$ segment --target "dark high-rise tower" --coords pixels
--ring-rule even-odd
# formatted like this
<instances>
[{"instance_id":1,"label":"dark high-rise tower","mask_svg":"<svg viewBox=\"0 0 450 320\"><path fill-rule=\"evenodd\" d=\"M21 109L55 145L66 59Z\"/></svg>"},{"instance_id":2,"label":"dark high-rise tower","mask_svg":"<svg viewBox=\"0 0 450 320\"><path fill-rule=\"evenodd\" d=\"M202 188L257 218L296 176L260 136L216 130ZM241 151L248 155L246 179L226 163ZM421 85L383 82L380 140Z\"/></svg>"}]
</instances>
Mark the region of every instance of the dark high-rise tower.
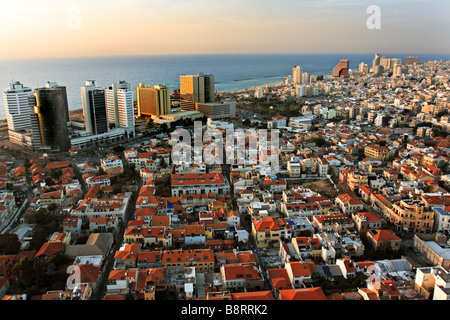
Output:
<instances>
[{"instance_id":1,"label":"dark high-rise tower","mask_svg":"<svg viewBox=\"0 0 450 320\"><path fill-rule=\"evenodd\" d=\"M96 87L96 84L94 80L88 80L85 82L85 86L81 87L82 99L83 112L85 120L86 130L88 133L96 135L104 133L108 131L107 115L105 97L105 90L101 88Z\"/></svg>"},{"instance_id":2,"label":"dark high-rise tower","mask_svg":"<svg viewBox=\"0 0 450 320\"><path fill-rule=\"evenodd\" d=\"M57 152L57 151L64 152L68 151L71 146L67 123L69 119L69 115L66 88L65 86L60 86L55 83L47 82L45 87L35 89L34 94L36 101L36 106L34 106L34 111L37 115L41 140L41 147L46 150Z\"/></svg>"}]
</instances>

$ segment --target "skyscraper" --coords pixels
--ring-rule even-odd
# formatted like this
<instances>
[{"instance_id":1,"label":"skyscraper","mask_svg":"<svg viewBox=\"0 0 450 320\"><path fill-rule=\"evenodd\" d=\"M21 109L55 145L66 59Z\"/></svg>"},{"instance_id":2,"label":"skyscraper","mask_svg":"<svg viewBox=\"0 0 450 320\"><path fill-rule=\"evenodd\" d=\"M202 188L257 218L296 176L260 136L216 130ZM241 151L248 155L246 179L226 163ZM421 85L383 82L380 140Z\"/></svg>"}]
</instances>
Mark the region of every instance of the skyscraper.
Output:
<instances>
[{"instance_id":1,"label":"skyscraper","mask_svg":"<svg viewBox=\"0 0 450 320\"><path fill-rule=\"evenodd\" d=\"M157 85L153 87L146 87L144 83L140 83L136 90L137 94L138 112L139 117L143 115L152 116L157 116L166 114L170 113L171 109L170 94L170 88L169 88L163 84Z\"/></svg>"},{"instance_id":2,"label":"skyscraper","mask_svg":"<svg viewBox=\"0 0 450 320\"><path fill-rule=\"evenodd\" d=\"M215 101L215 92L214 75L207 75L203 73L200 73L196 75L184 75L180 76L180 100L181 110L195 110L195 103L207 103Z\"/></svg>"},{"instance_id":3,"label":"skyscraper","mask_svg":"<svg viewBox=\"0 0 450 320\"><path fill-rule=\"evenodd\" d=\"M302 82L302 71L301 66L297 65L292 69L292 80L294 85L297 84L301 84Z\"/></svg>"},{"instance_id":4,"label":"skyscraper","mask_svg":"<svg viewBox=\"0 0 450 320\"><path fill-rule=\"evenodd\" d=\"M372 64L372 72L375 72L377 68L380 64L381 58L379 54L377 53L374 58Z\"/></svg>"},{"instance_id":5,"label":"skyscraper","mask_svg":"<svg viewBox=\"0 0 450 320\"><path fill-rule=\"evenodd\" d=\"M133 96L133 92L129 83L123 80L121 80L116 83L114 83L109 87L105 89L105 95L107 119L108 124L112 128L121 128L125 129L127 136L130 137L135 135L134 101Z\"/></svg>"},{"instance_id":6,"label":"skyscraper","mask_svg":"<svg viewBox=\"0 0 450 320\"><path fill-rule=\"evenodd\" d=\"M40 135L36 116L33 111L33 107L35 103L33 92L31 88L25 87L18 81L9 84L3 95L10 142L20 145L24 145L35 148L40 147Z\"/></svg>"},{"instance_id":7,"label":"skyscraper","mask_svg":"<svg viewBox=\"0 0 450 320\"><path fill-rule=\"evenodd\" d=\"M134 106L133 93L130 89L126 88L118 88L117 91L118 120L119 128L124 128L128 137L133 137L135 134L135 127Z\"/></svg>"},{"instance_id":8,"label":"skyscraper","mask_svg":"<svg viewBox=\"0 0 450 320\"><path fill-rule=\"evenodd\" d=\"M95 80L87 80L84 86L81 87L82 102L84 118L85 118L86 132L90 133L95 135L104 133L108 131L108 127L106 111L105 90L97 87Z\"/></svg>"},{"instance_id":9,"label":"skyscraper","mask_svg":"<svg viewBox=\"0 0 450 320\"><path fill-rule=\"evenodd\" d=\"M113 127L120 127L119 118L120 120L118 97L117 93L119 89L122 89L131 91L131 85L127 82L122 80L114 83L109 87L105 89L106 107L108 124ZM131 108L134 108L132 104Z\"/></svg>"},{"instance_id":10,"label":"skyscraper","mask_svg":"<svg viewBox=\"0 0 450 320\"><path fill-rule=\"evenodd\" d=\"M44 149L51 151L56 151L65 152L69 150L71 146L67 123L69 119L69 115L66 88L65 86L60 86L52 82L47 82L45 87L35 89L34 93L36 104L34 107L34 111L37 115L42 145L40 146Z\"/></svg>"},{"instance_id":11,"label":"skyscraper","mask_svg":"<svg viewBox=\"0 0 450 320\"><path fill-rule=\"evenodd\" d=\"M341 59L339 63L334 67L332 73L332 77L335 77L344 78L348 77L349 64L349 60L347 59Z\"/></svg>"}]
</instances>

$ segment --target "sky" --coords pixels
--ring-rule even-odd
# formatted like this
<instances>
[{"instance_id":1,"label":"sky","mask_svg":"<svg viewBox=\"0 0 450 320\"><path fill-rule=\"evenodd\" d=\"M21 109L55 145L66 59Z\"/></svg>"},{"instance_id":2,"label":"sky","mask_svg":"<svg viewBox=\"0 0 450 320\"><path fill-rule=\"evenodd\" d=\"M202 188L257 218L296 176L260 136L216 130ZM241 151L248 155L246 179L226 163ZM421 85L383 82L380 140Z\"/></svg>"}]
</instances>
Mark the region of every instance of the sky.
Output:
<instances>
[{"instance_id":1,"label":"sky","mask_svg":"<svg viewBox=\"0 0 450 320\"><path fill-rule=\"evenodd\" d=\"M0 2L0 37L2 41L0 59L42 58L84 56L102 56L172 54L284 53L366 53L370 52L450 54L450 1L443 0L277 0L82 0L23 0ZM378 7L380 12L367 11L372 4Z\"/></svg>"}]
</instances>

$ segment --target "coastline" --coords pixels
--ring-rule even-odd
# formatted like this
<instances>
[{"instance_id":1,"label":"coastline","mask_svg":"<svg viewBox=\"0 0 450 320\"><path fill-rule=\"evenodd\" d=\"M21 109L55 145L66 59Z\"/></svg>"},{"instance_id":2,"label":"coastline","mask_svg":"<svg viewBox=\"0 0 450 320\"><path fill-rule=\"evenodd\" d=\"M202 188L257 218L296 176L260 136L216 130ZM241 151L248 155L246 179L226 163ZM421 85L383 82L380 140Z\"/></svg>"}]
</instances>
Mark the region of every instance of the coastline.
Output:
<instances>
[{"instance_id":1,"label":"coastline","mask_svg":"<svg viewBox=\"0 0 450 320\"><path fill-rule=\"evenodd\" d=\"M240 89L232 91L215 91L219 94L234 94L243 93L251 91L255 91L257 88L262 87L274 87L283 86L284 84L284 82L282 81L280 82L270 83L254 86L248 88Z\"/></svg>"}]
</instances>

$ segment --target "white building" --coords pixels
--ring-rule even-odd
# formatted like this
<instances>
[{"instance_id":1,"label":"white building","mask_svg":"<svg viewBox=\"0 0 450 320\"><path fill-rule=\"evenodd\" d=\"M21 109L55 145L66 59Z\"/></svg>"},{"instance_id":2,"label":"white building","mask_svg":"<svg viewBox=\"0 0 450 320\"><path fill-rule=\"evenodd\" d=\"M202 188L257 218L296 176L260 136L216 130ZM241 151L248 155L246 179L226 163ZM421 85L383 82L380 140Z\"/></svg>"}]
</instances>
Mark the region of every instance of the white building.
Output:
<instances>
[{"instance_id":1,"label":"white building","mask_svg":"<svg viewBox=\"0 0 450 320\"><path fill-rule=\"evenodd\" d=\"M416 290L420 292L424 290L432 294L433 300L450 300L450 275L447 270L443 268L438 266L432 267L416 268L415 285Z\"/></svg>"},{"instance_id":2,"label":"white building","mask_svg":"<svg viewBox=\"0 0 450 320\"><path fill-rule=\"evenodd\" d=\"M210 173L206 174L198 173L192 173L190 174L173 174L171 182L171 191L173 197L185 195L190 195L203 194L214 193L218 195L223 195L229 193L230 189L228 182L222 174L218 173Z\"/></svg>"},{"instance_id":3,"label":"white building","mask_svg":"<svg viewBox=\"0 0 450 320\"><path fill-rule=\"evenodd\" d=\"M3 95L7 122L8 126L9 138L11 142L20 145L35 147L39 147L41 143L38 123L37 118L32 109L35 103L33 92L32 88L25 87L19 82L17 81L9 84Z\"/></svg>"},{"instance_id":4,"label":"white building","mask_svg":"<svg viewBox=\"0 0 450 320\"><path fill-rule=\"evenodd\" d=\"M94 176L87 177L85 180L86 183L89 189L90 188L96 184L100 184L103 186L107 186L111 185L111 183L109 175L102 175L98 176L96 175L92 175Z\"/></svg>"},{"instance_id":5,"label":"white building","mask_svg":"<svg viewBox=\"0 0 450 320\"><path fill-rule=\"evenodd\" d=\"M121 159L117 155L111 154L104 158L103 158L100 160L101 164L101 168L106 172L112 169L117 168L122 168L123 170L123 163Z\"/></svg>"},{"instance_id":6,"label":"white building","mask_svg":"<svg viewBox=\"0 0 450 320\"><path fill-rule=\"evenodd\" d=\"M435 231L440 232L446 234L450 234L450 214L445 208L435 207L434 206L433 210L435 213L434 222L434 227Z\"/></svg>"},{"instance_id":7,"label":"white building","mask_svg":"<svg viewBox=\"0 0 450 320\"><path fill-rule=\"evenodd\" d=\"M126 193L124 196L118 197L109 198L93 199L86 199L81 202L79 206L70 213L71 218L79 218L86 222L90 221L94 218L111 218L117 221L123 220L127 209L128 203L130 197L130 193Z\"/></svg>"},{"instance_id":8,"label":"white building","mask_svg":"<svg viewBox=\"0 0 450 320\"><path fill-rule=\"evenodd\" d=\"M131 85L125 81L122 80L114 83L109 87L104 89L105 95L106 116L109 128L121 128L128 137L133 137L135 134L135 128L134 105L133 92L131 89Z\"/></svg>"}]
</instances>

